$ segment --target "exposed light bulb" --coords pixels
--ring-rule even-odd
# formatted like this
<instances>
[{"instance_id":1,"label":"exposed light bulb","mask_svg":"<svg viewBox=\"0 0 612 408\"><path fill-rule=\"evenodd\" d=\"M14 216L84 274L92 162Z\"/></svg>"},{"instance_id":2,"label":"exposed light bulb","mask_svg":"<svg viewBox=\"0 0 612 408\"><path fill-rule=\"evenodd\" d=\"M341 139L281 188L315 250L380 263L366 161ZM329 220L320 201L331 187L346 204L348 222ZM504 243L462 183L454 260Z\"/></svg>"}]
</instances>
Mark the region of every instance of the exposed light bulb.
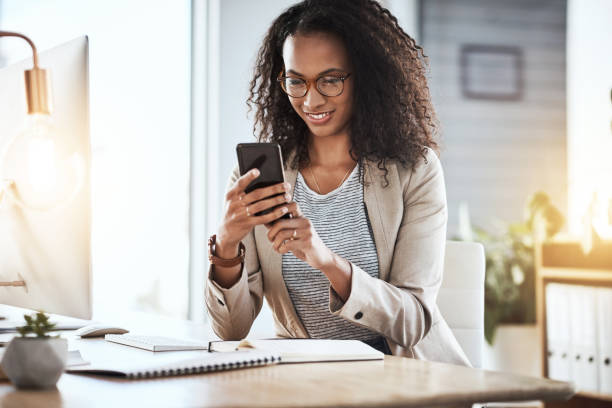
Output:
<instances>
[{"instance_id":1,"label":"exposed light bulb","mask_svg":"<svg viewBox=\"0 0 612 408\"><path fill-rule=\"evenodd\" d=\"M2 167L0 173L2 179L13 181L14 195L19 204L27 208L37 210L50 210L61 206L74 198L83 184L84 162L78 153L69 144L69 140L58 133L53 125L50 115L38 113L28 115L25 126L22 131L9 142L0 160Z\"/></svg>"}]
</instances>

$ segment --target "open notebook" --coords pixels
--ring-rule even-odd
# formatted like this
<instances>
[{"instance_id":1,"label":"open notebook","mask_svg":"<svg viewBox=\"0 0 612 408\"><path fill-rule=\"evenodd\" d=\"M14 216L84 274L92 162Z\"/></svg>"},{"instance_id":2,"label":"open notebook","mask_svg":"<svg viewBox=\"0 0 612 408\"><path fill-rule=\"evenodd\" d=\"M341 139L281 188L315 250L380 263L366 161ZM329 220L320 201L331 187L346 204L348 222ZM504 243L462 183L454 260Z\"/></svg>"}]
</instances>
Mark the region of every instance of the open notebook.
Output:
<instances>
[{"instance_id":1,"label":"open notebook","mask_svg":"<svg viewBox=\"0 0 612 408\"><path fill-rule=\"evenodd\" d=\"M65 372L72 373L94 374L124 377L131 379L193 374L232 369L275 364L279 362L280 357L277 353L255 350L251 350L247 352L243 351L227 353L213 353L203 352L199 356L187 358L177 355L162 359L156 358L137 361L123 360L68 367Z\"/></svg>"},{"instance_id":2,"label":"open notebook","mask_svg":"<svg viewBox=\"0 0 612 408\"><path fill-rule=\"evenodd\" d=\"M301 339L274 339L246 340L239 341L213 341L209 343L209 352L234 352L238 350L254 350L265 351L279 354L281 358L280 363L339 361L368 360L377 360L385 358L383 353L360 341L356 340Z\"/></svg>"}]
</instances>

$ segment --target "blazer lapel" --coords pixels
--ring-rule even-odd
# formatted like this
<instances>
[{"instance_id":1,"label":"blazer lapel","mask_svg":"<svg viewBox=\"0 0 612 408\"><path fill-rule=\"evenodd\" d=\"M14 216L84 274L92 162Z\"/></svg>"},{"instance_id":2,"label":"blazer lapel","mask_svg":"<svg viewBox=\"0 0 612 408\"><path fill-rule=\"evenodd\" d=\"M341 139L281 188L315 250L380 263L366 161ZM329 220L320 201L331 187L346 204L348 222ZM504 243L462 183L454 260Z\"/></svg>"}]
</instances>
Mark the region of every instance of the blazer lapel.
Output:
<instances>
[{"instance_id":1,"label":"blazer lapel","mask_svg":"<svg viewBox=\"0 0 612 408\"><path fill-rule=\"evenodd\" d=\"M393 255L394 244L403 212L403 199L396 163L386 163L388 184L385 188L384 171L379 169L376 162L365 160L365 169L364 200L373 234L379 262L379 278L388 281Z\"/></svg>"}]
</instances>

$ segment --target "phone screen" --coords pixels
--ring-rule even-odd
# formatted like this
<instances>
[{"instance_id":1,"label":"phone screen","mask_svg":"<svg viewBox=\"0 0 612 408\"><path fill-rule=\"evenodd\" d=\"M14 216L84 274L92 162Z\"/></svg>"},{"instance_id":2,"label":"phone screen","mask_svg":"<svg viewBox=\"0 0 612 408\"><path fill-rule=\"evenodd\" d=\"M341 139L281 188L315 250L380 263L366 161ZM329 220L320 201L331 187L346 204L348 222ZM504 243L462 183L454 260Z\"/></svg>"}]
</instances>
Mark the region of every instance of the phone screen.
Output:
<instances>
[{"instance_id":1,"label":"phone screen","mask_svg":"<svg viewBox=\"0 0 612 408\"><path fill-rule=\"evenodd\" d=\"M280 146L275 143L244 143L237 146L237 152L240 174L243 175L253 168L257 168L260 172L260 176L249 184L245 190L246 194L256 189L284 182L284 175L282 157ZM268 210L255 214L260 215L268 213ZM287 213L283 218L289 218Z\"/></svg>"},{"instance_id":2,"label":"phone screen","mask_svg":"<svg viewBox=\"0 0 612 408\"><path fill-rule=\"evenodd\" d=\"M270 186L284 181L284 176L280 146L275 143L246 143L237 145L237 152L240 171L240 174L243 175L253 168L258 168L261 175L246 188L245 192L249 193L255 189Z\"/></svg>"}]
</instances>

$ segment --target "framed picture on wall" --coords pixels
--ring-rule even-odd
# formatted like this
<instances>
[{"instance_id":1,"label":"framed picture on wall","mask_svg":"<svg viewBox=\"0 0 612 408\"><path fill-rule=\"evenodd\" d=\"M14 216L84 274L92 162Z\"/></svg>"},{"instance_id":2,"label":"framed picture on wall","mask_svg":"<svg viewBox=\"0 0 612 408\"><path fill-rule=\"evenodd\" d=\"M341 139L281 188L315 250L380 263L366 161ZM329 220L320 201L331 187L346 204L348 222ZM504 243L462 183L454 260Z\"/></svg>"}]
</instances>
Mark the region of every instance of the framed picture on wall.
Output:
<instances>
[{"instance_id":1,"label":"framed picture on wall","mask_svg":"<svg viewBox=\"0 0 612 408\"><path fill-rule=\"evenodd\" d=\"M523 71L523 52L521 48L514 46L492 45L466 44L461 47L460 56L460 77L462 93L465 98L507 101L516 101L522 99L524 86Z\"/></svg>"}]
</instances>

